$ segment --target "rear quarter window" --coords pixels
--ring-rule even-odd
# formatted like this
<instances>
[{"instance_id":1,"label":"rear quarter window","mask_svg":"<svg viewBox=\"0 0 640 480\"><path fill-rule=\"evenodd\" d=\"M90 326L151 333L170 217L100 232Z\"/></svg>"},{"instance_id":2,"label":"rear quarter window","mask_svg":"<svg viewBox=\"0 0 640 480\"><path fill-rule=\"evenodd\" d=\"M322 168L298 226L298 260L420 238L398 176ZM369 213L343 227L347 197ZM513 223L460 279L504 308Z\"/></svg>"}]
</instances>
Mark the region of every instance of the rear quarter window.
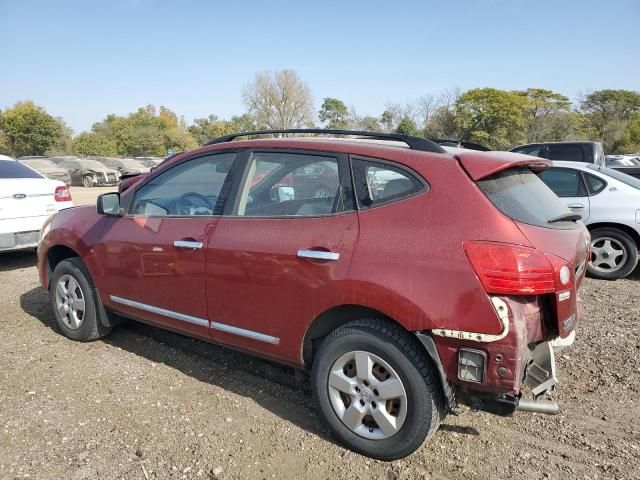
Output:
<instances>
[{"instance_id":1,"label":"rear quarter window","mask_svg":"<svg viewBox=\"0 0 640 480\"><path fill-rule=\"evenodd\" d=\"M522 167L505 170L477 182L478 186L494 205L505 215L516 221L536 226L548 228L564 228L576 226L572 221L548 223L550 220L566 214L571 213L555 194L530 169Z\"/></svg>"}]
</instances>

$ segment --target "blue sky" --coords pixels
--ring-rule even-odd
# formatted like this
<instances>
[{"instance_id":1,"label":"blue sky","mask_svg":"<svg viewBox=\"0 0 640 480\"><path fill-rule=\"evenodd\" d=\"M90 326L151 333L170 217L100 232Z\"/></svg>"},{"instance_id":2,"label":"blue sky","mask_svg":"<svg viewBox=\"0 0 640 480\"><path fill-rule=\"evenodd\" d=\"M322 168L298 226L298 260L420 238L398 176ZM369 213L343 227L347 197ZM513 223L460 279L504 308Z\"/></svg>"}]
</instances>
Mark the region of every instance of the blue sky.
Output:
<instances>
[{"instance_id":1,"label":"blue sky","mask_svg":"<svg viewBox=\"0 0 640 480\"><path fill-rule=\"evenodd\" d=\"M339 98L362 114L379 115L388 101L402 102L452 87L469 88L490 86L503 89L549 88L574 98L582 91L604 88L640 89L640 0L534 0L332 1L250 1L143 0L65 1L0 0L0 108L5 108L20 100L32 99L54 115L63 117L76 132L87 129L109 113L123 114L149 103L168 106L189 121L213 113L225 118L244 111L240 92L257 71L291 68L312 88L316 110L326 95Z\"/></svg>"}]
</instances>

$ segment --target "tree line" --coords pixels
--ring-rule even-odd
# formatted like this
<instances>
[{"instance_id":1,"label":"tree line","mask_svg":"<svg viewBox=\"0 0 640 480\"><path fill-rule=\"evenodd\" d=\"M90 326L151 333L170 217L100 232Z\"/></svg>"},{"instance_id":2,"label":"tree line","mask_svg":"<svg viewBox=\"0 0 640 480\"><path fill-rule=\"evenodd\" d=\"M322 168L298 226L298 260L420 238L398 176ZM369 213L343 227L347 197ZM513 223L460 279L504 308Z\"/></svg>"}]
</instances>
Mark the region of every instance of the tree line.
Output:
<instances>
[{"instance_id":1,"label":"tree line","mask_svg":"<svg viewBox=\"0 0 640 480\"><path fill-rule=\"evenodd\" d=\"M379 116L362 115L339 98L324 98L318 112L314 107L312 92L307 84L292 69L273 72L260 72L242 89L242 96L245 113L224 120L215 115L195 119L190 123L165 106L148 105L124 116L112 114L93 124L90 130L75 135L62 118L50 115L44 108L29 101L19 102L0 113L0 153L14 156L56 154L119 156L163 156L169 151L182 151L192 149L216 137L226 134L253 130L316 127L393 132L430 138L464 140L482 144L493 149L507 149L519 144L544 141L591 140L602 142L606 153L626 153L640 151L640 91L605 89L585 93L574 103L561 93L539 88L511 91L492 88L479 88L463 91L454 87L436 94L427 94L405 103L388 102Z\"/></svg>"}]
</instances>

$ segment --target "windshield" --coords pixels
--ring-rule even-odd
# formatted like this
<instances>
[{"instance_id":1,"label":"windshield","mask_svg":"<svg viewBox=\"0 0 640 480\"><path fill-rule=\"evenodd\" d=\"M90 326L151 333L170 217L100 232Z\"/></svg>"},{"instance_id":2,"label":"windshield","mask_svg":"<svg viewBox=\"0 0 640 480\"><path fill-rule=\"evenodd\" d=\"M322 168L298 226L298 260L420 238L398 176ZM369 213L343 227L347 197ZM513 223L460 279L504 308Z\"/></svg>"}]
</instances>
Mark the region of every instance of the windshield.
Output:
<instances>
[{"instance_id":1,"label":"windshield","mask_svg":"<svg viewBox=\"0 0 640 480\"><path fill-rule=\"evenodd\" d=\"M0 160L0 178L43 178L41 175L24 165L17 161L9 160Z\"/></svg>"},{"instance_id":2,"label":"windshield","mask_svg":"<svg viewBox=\"0 0 640 480\"><path fill-rule=\"evenodd\" d=\"M571 213L553 192L529 168L519 167L499 172L476 183L494 205L503 213L514 220L531 225L549 228L565 228L575 225L572 221L565 221L549 223L549 221Z\"/></svg>"},{"instance_id":3,"label":"windshield","mask_svg":"<svg viewBox=\"0 0 640 480\"><path fill-rule=\"evenodd\" d=\"M138 161L134 160L130 160L124 159L125 160L121 160L123 166L133 169L144 169L145 167Z\"/></svg>"},{"instance_id":4,"label":"windshield","mask_svg":"<svg viewBox=\"0 0 640 480\"><path fill-rule=\"evenodd\" d=\"M627 174L621 172L607 167L590 164L586 167L592 170L597 171L613 178L627 185L640 190L640 180Z\"/></svg>"},{"instance_id":5,"label":"windshield","mask_svg":"<svg viewBox=\"0 0 640 480\"><path fill-rule=\"evenodd\" d=\"M80 162L80 164L81 168L86 169L92 169L102 171L106 169L104 165L97 161L91 160L84 160Z\"/></svg>"},{"instance_id":6,"label":"windshield","mask_svg":"<svg viewBox=\"0 0 640 480\"><path fill-rule=\"evenodd\" d=\"M49 160L39 159L35 160L26 160L25 162L34 168L40 168L54 167L58 166Z\"/></svg>"}]
</instances>

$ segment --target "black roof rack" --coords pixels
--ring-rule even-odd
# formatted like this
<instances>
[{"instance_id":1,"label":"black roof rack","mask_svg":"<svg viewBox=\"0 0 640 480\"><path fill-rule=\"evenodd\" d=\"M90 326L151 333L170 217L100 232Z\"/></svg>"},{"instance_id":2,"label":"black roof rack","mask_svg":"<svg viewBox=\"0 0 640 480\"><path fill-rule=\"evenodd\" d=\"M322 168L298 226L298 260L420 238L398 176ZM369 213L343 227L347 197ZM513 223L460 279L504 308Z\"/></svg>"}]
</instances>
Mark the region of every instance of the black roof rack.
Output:
<instances>
[{"instance_id":1,"label":"black roof rack","mask_svg":"<svg viewBox=\"0 0 640 480\"><path fill-rule=\"evenodd\" d=\"M239 137L262 135L291 134L307 134L330 135L344 135L362 137L381 140L389 140L403 142L413 150L440 153L445 153L446 151L436 143L430 140L424 138L400 134L365 131L334 129L278 129L274 130L264 130L238 133L222 136L210 141L206 145L218 144L232 141Z\"/></svg>"}]
</instances>

